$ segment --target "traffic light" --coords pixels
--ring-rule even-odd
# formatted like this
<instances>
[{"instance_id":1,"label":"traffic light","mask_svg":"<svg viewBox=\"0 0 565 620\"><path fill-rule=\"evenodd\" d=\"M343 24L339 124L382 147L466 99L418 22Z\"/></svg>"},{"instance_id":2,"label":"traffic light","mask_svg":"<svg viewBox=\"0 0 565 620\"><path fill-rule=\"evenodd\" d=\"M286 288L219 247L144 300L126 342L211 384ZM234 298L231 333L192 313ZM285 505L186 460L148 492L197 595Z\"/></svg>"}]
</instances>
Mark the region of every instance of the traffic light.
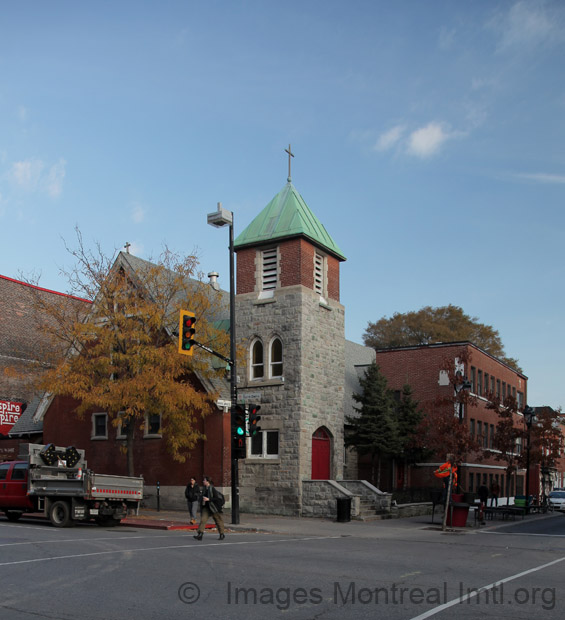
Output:
<instances>
[{"instance_id":1,"label":"traffic light","mask_svg":"<svg viewBox=\"0 0 565 620\"><path fill-rule=\"evenodd\" d=\"M179 337L179 353L192 356L193 355L195 328L196 319L194 313L184 310L180 310Z\"/></svg>"},{"instance_id":2,"label":"traffic light","mask_svg":"<svg viewBox=\"0 0 565 620\"><path fill-rule=\"evenodd\" d=\"M242 459L246 458L246 415L245 410L242 406L238 405L232 410L231 417L232 452L232 459Z\"/></svg>"},{"instance_id":3,"label":"traffic light","mask_svg":"<svg viewBox=\"0 0 565 620\"><path fill-rule=\"evenodd\" d=\"M249 436L252 437L256 435L261 429L261 428L258 424L261 418L261 416L257 414L261 408L259 405L254 404L250 404L248 409L249 413Z\"/></svg>"}]
</instances>

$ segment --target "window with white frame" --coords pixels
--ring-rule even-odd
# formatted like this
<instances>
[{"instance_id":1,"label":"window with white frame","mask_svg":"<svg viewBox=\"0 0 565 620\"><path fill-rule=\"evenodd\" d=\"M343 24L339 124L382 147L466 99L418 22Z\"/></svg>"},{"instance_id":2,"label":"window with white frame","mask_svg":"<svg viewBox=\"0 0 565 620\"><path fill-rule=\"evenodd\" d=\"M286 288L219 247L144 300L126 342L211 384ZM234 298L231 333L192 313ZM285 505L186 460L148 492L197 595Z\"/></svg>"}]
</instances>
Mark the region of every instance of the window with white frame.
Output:
<instances>
[{"instance_id":1,"label":"window with white frame","mask_svg":"<svg viewBox=\"0 0 565 620\"><path fill-rule=\"evenodd\" d=\"M107 413L92 413L92 430L91 439L108 439L107 417L108 419Z\"/></svg>"},{"instance_id":2,"label":"window with white frame","mask_svg":"<svg viewBox=\"0 0 565 620\"><path fill-rule=\"evenodd\" d=\"M118 416L117 439L126 439L129 425L134 423L130 417L125 417L125 412L118 412Z\"/></svg>"},{"instance_id":3,"label":"window with white frame","mask_svg":"<svg viewBox=\"0 0 565 620\"><path fill-rule=\"evenodd\" d=\"M262 379L264 376L264 357L263 344L260 339L256 339L252 344L251 349L251 379Z\"/></svg>"},{"instance_id":4,"label":"window with white frame","mask_svg":"<svg viewBox=\"0 0 565 620\"><path fill-rule=\"evenodd\" d=\"M146 414L145 419L145 437L161 437L161 414Z\"/></svg>"},{"instance_id":5,"label":"window with white frame","mask_svg":"<svg viewBox=\"0 0 565 620\"><path fill-rule=\"evenodd\" d=\"M515 452L517 455L521 455L522 453L522 439L523 438L520 437L516 438Z\"/></svg>"},{"instance_id":6,"label":"window with white frame","mask_svg":"<svg viewBox=\"0 0 565 620\"><path fill-rule=\"evenodd\" d=\"M269 364L269 374L270 378L279 378L283 376L283 349L281 340L276 336L271 343L269 351L270 355Z\"/></svg>"},{"instance_id":7,"label":"window with white frame","mask_svg":"<svg viewBox=\"0 0 565 620\"><path fill-rule=\"evenodd\" d=\"M278 258L277 247L261 251L261 290L266 291L275 289L277 285L278 275Z\"/></svg>"},{"instance_id":8,"label":"window with white frame","mask_svg":"<svg viewBox=\"0 0 565 620\"><path fill-rule=\"evenodd\" d=\"M259 432L250 439L249 452L249 456L253 458L275 459L279 457L279 430L264 430Z\"/></svg>"}]
</instances>

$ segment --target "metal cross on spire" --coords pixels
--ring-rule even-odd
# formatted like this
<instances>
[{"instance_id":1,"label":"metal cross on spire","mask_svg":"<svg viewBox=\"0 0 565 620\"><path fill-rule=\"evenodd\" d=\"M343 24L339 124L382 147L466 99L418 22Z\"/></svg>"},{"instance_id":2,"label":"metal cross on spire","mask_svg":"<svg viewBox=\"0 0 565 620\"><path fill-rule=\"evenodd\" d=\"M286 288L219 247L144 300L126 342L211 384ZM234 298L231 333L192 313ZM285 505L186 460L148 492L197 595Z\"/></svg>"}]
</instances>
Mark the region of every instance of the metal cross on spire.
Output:
<instances>
[{"instance_id":1,"label":"metal cross on spire","mask_svg":"<svg viewBox=\"0 0 565 620\"><path fill-rule=\"evenodd\" d=\"M124 244L124 248L125 248L127 253L129 254L130 253L129 249L131 246L132 245L128 242L126 242L125 246Z\"/></svg>"},{"instance_id":2,"label":"metal cross on spire","mask_svg":"<svg viewBox=\"0 0 565 620\"><path fill-rule=\"evenodd\" d=\"M294 155L291 150L291 146L290 143L288 149L285 149L285 151L288 155L288 182L291 182L291 158L295 156Z\"/></svg>"}]
</instances>

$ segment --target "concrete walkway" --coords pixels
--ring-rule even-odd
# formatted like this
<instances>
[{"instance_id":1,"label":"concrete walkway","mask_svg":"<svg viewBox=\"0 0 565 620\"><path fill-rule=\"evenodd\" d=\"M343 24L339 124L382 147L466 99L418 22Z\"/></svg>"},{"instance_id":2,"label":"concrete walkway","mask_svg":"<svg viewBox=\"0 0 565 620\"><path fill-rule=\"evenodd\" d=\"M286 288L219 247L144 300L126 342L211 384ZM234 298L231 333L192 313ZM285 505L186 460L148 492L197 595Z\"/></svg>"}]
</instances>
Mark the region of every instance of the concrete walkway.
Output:
<instances>
[{"instance_id":1,"label":"concrete walkway","mask_svg":"<svg viewBox=\"0 0 565 620\"><path fill-rule=\"evenodd\" d=\"M427 515L398 519L340 522L328 519L274 516L240 513L240 523L236 525L231 523L231 511L223 512L224 522L228 531L277 533L286 535L345 536L377 537L401 530L406 532L430 529L441 531L443 514L436 511L433 524L431 515ZM170 530L196 530L198 526L189 524L188 512L179 511L161 511L142 509L139 515L122 520L121 526L131 527ZM522 517L517 517L516 520L488 520L485 525L475 523L474 514L470 511L466 526L449 528L449 532L467 533L479 530L503 527L519 521ZM544 516L535 514L524 517L526 521ZM210 519L206 529L215 529L214 521Z\"/></svg>"}]
</instances>

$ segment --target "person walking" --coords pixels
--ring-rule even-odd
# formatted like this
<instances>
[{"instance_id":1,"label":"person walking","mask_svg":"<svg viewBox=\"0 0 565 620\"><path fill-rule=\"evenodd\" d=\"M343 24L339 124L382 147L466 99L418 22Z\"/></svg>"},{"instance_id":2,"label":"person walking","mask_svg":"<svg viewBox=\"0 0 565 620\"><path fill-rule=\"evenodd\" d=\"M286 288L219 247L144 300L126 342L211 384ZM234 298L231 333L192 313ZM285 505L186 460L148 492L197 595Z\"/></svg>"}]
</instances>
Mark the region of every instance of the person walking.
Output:
<instances>
[{"instance_id":1,"label":"person walking","mask_svg":"<svg viewBox=\"0 0 565 620\"><path fill-rule=\"evenodd\" d=\"M225 529L221 512L224 501L223 495L214 488L211 478L206 476L203 481L203 488L201 496L201 520L198 529L198 534L192 537L198 540L202 540L206 524L211 515L215 522L219 532L219 540L225 539Z\"/></svg>"},{"instance_id":2,"label":"person walking","mask_svg":"<svg viewBox=\"0 0 565 620\"><path fill-rule=\"evenodd\" d=\"M189 514L191 524L196 524L197 520L196 516L200 499L200 495L201 491L199 486L198 486L194 477L191 477L188 485L185 490L185 496L187 503Z\"/></svg>"},{"instance_id":3,"label":"person walking","mask_svg":"<svg viewBox=\"0 0 565 620\"><path fill-rule=\"evenodd\" d=\"M497 481L493 480L490 490L491 498L491 507L496 506L497 508L498 504L498 500L500 492L500 487Z\"/></svg>"},{"instance_id":4,"label":"person walking","mask_svg":"<svg viewBox=\"0 0 565 620\"><path fill-rule=\"evenodd\" d=\"M489 490L485 483L484 483L479 486L478 491L480 505L479 510L479 516L481 524L485 525L485 509L487 505L489 494Z\"/></svg>"}]
</instances>

